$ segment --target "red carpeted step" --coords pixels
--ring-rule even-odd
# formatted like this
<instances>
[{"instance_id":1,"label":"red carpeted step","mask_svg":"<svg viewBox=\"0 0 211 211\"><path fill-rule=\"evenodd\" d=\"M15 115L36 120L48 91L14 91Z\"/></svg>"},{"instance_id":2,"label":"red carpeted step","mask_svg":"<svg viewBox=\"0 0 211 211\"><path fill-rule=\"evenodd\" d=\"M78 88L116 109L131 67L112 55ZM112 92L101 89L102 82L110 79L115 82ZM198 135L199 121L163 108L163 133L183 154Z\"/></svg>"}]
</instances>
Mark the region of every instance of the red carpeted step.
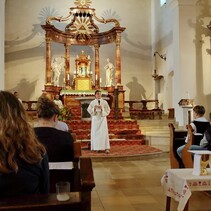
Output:
<instances>
[{"instance_id":1,"label":"red carpeted step","mask_svg":"<svg viewBox=\"0 0 211 211\"><path fill-rule=\"evenodd\" d=\"M143 134L142 136L141 131L137 122L138 121L130 120L125 120L121 119L117 120L111 119L109 120L108 118L109 138L111 139L115 138L116 139L128 139L132 140L132 139L136 140L139 139L143 139ZM67 121L67 123L72 132L74 132L76 135L76 139L79 140L90 139L91 121L92 120L83 120L74 119L70 121Z\"/></svg>"}]
</instances>

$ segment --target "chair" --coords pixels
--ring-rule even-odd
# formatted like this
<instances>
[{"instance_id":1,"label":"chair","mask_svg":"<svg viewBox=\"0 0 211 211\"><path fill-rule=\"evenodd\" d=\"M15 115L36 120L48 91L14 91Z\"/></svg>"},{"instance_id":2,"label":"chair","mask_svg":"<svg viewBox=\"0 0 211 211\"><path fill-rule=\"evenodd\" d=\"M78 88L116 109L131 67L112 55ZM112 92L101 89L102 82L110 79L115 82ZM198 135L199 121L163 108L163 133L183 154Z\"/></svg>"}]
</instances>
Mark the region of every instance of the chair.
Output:
<instances>
[{"instance_id":1,"label":"chair","mask_svg":"<svg viewBox=\"0 0 211 211\"><path fill-rule=\"evenodd\" d=\"M175 130L174 124L170 123L167 125L169 126L170 134L170 144L169 155L171 168L181 168L182 166L182 161L180 157L178 156L177 152L177 148L185 144L185 138L187 135L187 131L185 130Z\"/></svg>"}]
</instances>

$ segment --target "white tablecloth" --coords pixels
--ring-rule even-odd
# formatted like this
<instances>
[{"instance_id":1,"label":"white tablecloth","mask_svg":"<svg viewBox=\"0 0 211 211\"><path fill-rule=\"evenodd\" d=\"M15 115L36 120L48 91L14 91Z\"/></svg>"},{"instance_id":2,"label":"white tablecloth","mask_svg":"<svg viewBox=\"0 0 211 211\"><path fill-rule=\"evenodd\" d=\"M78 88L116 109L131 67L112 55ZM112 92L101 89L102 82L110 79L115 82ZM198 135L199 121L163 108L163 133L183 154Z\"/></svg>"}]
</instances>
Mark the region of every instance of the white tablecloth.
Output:
<instances>
[{"instance_id":1,"label":"white tablecloth","mask_svg":"<svg viewBox=\"0 0 211 211\"><path fill-rule=\"evenodd\" d=\"M168 169L165 173L161 180L161 183L164 191L166 195L174 199L179 202L179 204L177 210L180 211L184 210L184 208L192 193L192 191L204 191L211 190L211 170L209 167L208 171L208 175L202 176L196 176L192 174L193 170L194 169Z\"/></svg>"}]
</instances>

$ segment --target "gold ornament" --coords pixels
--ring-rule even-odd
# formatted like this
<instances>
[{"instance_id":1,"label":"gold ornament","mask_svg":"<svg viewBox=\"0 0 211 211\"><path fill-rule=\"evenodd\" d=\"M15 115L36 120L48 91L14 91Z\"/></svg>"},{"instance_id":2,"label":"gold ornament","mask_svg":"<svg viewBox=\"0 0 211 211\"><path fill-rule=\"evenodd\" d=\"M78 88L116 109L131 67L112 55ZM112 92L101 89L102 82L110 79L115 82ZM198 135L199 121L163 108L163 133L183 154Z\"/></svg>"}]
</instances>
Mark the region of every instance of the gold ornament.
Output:
<instances>
[{"instance_id":1,"label":"gold ornament","mask_svg":"<svg viewBox=\"0 0 211 211\"><path fill-rule=\"evenodd\" d=\"M91 0L75 0L74 4L78 7L89 7L91 3Z\"/></svg>"}]
</instances>

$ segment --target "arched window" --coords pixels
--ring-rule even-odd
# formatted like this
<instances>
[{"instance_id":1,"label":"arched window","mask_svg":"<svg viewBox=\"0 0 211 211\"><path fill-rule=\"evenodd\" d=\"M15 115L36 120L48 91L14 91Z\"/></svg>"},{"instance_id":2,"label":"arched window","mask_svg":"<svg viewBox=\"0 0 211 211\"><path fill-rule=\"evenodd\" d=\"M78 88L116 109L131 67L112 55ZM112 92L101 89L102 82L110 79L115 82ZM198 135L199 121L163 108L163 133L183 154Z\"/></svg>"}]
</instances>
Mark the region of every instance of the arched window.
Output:
<instances>
[{"instance_id":1,"label":"arched window","mask_svg":"<svg viewBox=\"0 0 211 211\"><path fill-rule=\"evenodd\" d=\"M165 2L168 0L160 0L160 5L162 6L167 3Z\"/></svg>"}]
</instances>

